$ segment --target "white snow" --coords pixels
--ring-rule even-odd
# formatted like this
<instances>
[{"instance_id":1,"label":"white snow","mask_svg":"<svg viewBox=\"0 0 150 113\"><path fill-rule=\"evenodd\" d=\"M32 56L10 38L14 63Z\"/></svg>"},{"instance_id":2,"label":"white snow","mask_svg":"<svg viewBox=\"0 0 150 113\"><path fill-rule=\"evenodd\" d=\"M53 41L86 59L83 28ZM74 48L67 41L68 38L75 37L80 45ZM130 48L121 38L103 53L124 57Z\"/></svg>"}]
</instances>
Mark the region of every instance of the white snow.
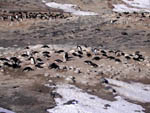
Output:
<instances>
[{"instance_id":1,"label":"white snow","mask_svg":"<svg viewBox=\"0 0 150 113\"><path fill-rule=\"evenodd\" d=\"M113 11L117 12L121 12L119 13L124 12L139 12L140 10L141 9L134 8L130 8L124 4L120 4L116 5L113 5L114 7Z\"/></svg>"},{"instance_id":2,"label":"white snow","mask_svg":"<svg viewBox=\"0 0 150 113\"><path fill-rule=\"evenodd\" d=\"M6 109L0 107L0 113L16 113L11 111L10 111Z\"/></svg>"},{"instance_id":3,"label":"white snow","mask_svg":"<svg viewBox=\"0 0 150 113\"><path fill-rule=\"evenodd\" d=\"M85 11L82 11L77 8L77 5L69 4L62 4L54 2L52 2L46 3L44 0L44 3L48 6L52 8L55 8L63 10L64 12L68 12L73 14L76 15L86 16L87 15L97 15L97 13Z\"/></svg>"},{"instance_id":4,"label":"white snow","mask_svg":"<svg viewBox=\"0 0 150 113\"><path fill-rule=\"evenodd\" d=\"M147 9L145 8L150 9L150 0L123 0L124 2L134 7L143 8L144 8Z\"/></svg>"},{"instance_id":5,"label":"white snow","mask_svg":"<svg viewBox=\"0 0 150 113\"><path fill-rule=\"evenodd\" d=\"M150 0L122 0L123 2L127 4L128 5L122 4L113 5L114 7L113 11L118 12L150 12Z\"/></svg>"},{"instance_id":6,"label":"white snow","mask_svg":"<svg viewBox=\"0 0 150 113\"><path fill-rule=\"evenodd\" d=\"M133 100L145 103L146 102L150 102L150 85L146 85L139 83L131 82L133 83L128 83L116 80L110 79L106 79L110 82L109 83L113 85L112 87L121 95L125 96L125 97L130 99Z\"/></svg>"},{"instance_id":7,"label":"white snow","mask_svg":"<svg viewBox=\"0 0 150 113\"><path fill-rule=\"evenodd\" d=\"M56 104L57 104L56 107L46 110L50 113L137 113L137 111L141 113L143 113L144 108L142 108L142 106L131 103L125 100L119 96L116 97L116 101L111 101L105 100L93 95L87 93L82 91L82 90L74 86L70 85L65 85L65 84L63 85L57 85L57 87L56 92L62 96L62 98L55 98ZM63 104L69 101L71 100L75 100L77 101L72 104L66 105ZM107 105L109 104L110 106L106 108L105 106L107 103Z\"/></svg>"}]
</instances>

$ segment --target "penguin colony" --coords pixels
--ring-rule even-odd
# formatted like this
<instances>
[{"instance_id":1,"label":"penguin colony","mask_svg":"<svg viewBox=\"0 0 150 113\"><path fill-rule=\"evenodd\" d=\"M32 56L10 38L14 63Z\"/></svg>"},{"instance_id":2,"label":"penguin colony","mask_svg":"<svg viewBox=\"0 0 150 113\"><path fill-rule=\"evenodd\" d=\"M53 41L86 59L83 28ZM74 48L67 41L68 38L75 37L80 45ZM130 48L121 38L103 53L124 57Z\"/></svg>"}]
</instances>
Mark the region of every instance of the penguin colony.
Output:
<instances>
[{"instance_id":1,"label":"penguin colony","mask_svg":"<svg viewBox=\"0 0 150 113\"><path fill-rule=\"evenodd\" d=\"M14 71L19 70L23 73L27 73L34 72L41 70L44 70L44 73L51 73L51 70L55 72L53 76L59 78L63 77L67 79L66 80L70 81L70 80L75 83L77 78L82 78L82 77L90 80L95 77L101 78L104 74L108 77L114 78L119 76L130 77L136 77L134 76L129 76L131 72L137 76L142 75L140 76L147 77L147 76L150 71L150 56L144 56L140 51L136 51L133 53L128 54L128 53L118 50L108 50L100 48L93 48L85 46L79 46L68 49L55 49L51 47L53 46L47 45L40 45L36 47L27 47L18 51L14 53L9 53L9 55L1 55L0 58L0 68L1 72L6 72L9 70ZM62 74L68 74L72 75L68 77ZM141 72L145 72L145 75L141 74ZM76 76L79 75L81 76Z\"/></svg>"},{"instance_id":2,"label":"penguin colony","mask_svg":"<svg viewBox=\"0 0 150 113\"><path fill-rule=\"evenodd\" d=\"M8 11L10 12L6 11L1 11L0 16L0 20L5 21L10 21L12 22L17 21L21 21L25 19L37 19L46 20L59 18L60 19L65 19L71 16L69 13L66 13L62 11L57 10L59 11L48 10L50 11Z\"/></svg>"},{"instance_id":3,"label":"penguin colony","mask_svg":"<svg viewBox=\"0 0 150 113\"><path fill-rule=\"evenodd\" d=\"M113 13L112 19L111 19L110 23L113 24L118 24L125 23L124 20L125 18L126 20L126 22L134 22L139 20L143 22L144 21L150 19L150 13L143 12L139 13L135 12L132 13L126 12L122 13Z\"/></svg>"}]
</instances>

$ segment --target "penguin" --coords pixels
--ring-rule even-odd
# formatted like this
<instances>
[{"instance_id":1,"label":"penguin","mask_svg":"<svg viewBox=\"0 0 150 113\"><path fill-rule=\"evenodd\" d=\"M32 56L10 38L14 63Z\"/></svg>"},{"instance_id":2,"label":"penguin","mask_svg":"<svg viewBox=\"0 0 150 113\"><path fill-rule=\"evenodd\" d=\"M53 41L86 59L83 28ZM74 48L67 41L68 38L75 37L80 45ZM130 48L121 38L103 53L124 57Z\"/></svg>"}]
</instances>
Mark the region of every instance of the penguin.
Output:
<instances>
[{"instance_id":1,"label":"penguin","mask_svg":"<svg viewBox=\"0 0 150 113\"><path fill-rule=\"evenodd\" d=\"M51 69L60 69L60 67L55 63L51 63L53 64L50 64L48 68Z\"/></svg>"},{"instance_id":2,"label":"penguin","mask_svg":"<svg viewBox=\"0 0 150 113\"><path fill-rule=\"evenodd\" d=\"M4 61L3 66L12 67L12 65L10 63L6 62L5 63Z\"/></svg>"},{"instance_id":3,"label":"penguin","mask_svg":"<svg viewBox=\"0 0 150 113\"><path fill-rule=\"evenodd\" d=\"M69 60L69 57L67 52L65 52L63 56L63 61L65 62Z\"/></svg>"},{"instance_id":4,"label":"penguin","mask_svg":"<svg viewBox=\"0 0 150 113\"><path fill-rule=\"evenodd\" d=\"M55 53L59 53L59 54L64 52L64 50L57 50L59 51L55 51Z\"/></svg>"},{"instance_id":5,"label":"penguin","mask_svg":"<svg viewBox=\"0 0 150 113\"><path fill-rule=\"evenodd\" d=\"M30 47L28 46L26 47L24 48L26 49L30 49Z\"/></svg>"},{"instance_id":6,"label":"penguin","mask_svg":"<svg viewBox=\"0 0 150 113\"><path fill-rule=\"evenodd\" d=\"M98 55L98 51L100 51L96 48L95 47L93 51L95 55Z\"/></svg>"},{"instance_id":7,"label":"penguin","mask_svg":"<svg viewBox=\"0 0 150 113\"><path fill-rule=\"evenodd\" d=\"M63 105L67 105L76 104L78 103L78 101L73 99L74 100L70 100L63 104Z\"/></svg>"},{"instance_id":8,"label":"penguin","mask_svg":"<svg viewBox=\"0 0 150 113\"><path fill-rule=\"evenodd\" d=\"M77 48L78 51L77 52L82 55L83 55L82 48L82 47L78 45Z\"/></svg>"},{"instance_id":9,"label":"penguin","mask_svg":"<svg viewBox=\"0 0 150 113\"><path fill-rule=\"evenodd\" d=\"M21 66L20 65L21 61L16 57L11 57L10 60L12 64L12 68L17 69L15 68L20 68Z\"/></svg>"},{"instance_id":10,"label":"penguin","mask_svg":"<svg viewBox=\"0 0 150 113\"><path fill-rule=\"evenodd\" d=\"M33 51L32 54L34 55L40 52L36 51Z\"/></svg>"},{"instance_id":11,"label":"penguin","mask_svg":"<svg viewBox=\"0 0 150 113\"><path fill-rule=\"evenodd\" d=\"M10 61L6 58L0 58L1 61L9 62Z\"/></svg>"},{"instance_id":12,"label":"penguin","mask_svg":"<svg viewBox=\"0 0 150 113\"><path fill-rule=\"evenodd\" d=\"M13 64L18 64L18 65L22 62L16 57L11 57L10 60L12 63Z\"/></svg>"},{"instance_id":13,"label":"penguin","mask_svg":"<svg viewBox=\"0 0 150 113\"><path fill-rule=\"evenodd\" d=\"M102 77L101 79L100 77L100 83L105 84L103 83L108 84L109 84L108 80Z\"/></svg>"},{"instance_id":14,"label":"penguin","mask_svg":"<svg viewBox=\"0 0 150 113\"><path fill-rule=\"evenodd\" d=\"M37 63L35 66L35 67L40 68L45 68L41 66L43 63Z\"/></svg>"},{"instance_id":15,"label":"penguin","mask_svg":"<svg viewBox=\"0 0 150 113\"><path fill-rule=\"evenodd\" d=\"M101 50L102 55L103 54L107 54L108 53L104 50Z\"/></svg>"},{"instance_id":16,"label":"penguin","mask_svg":"<svg viewBox=\"0 0 150 113\"><path fill-rule=\"evenodd\" d=\"M77 57L82 58L83 56L79 54L78 54L75 52L73 52L72 55Z\"/></svg>"},{"instance_id":17,"label":"penguin","mask_svg":"<svg viewBox=\"0 0 150 113\"><path fill-rule=\"evenodd\" d=\"M23 72L33 71L34 70L30 67L25 67L23 70Z\"/></svg>"},{"instance_id":18,"label":"penguin","mask_svg":"<svg viewBox=\"0 0 150 113\"><path fill-rule=\"evenodd\" d=\"M86 64L90 65L95 68L97 68L99 66L91 61L87 60L83 62L87 63Z\"/></svg>"},{"instance_id":19,"label":"penguin","mask_svg":"<svg viewBox=\"0 0 150 113\"><path fill-rule=\"evenodd\" d=\"M48 58L52 57L48 54L43 54L44 57Z\"/></svg>"},{"instance_id":20,"label":"penguin","mask_svg":"<svg viewBox=\"0 0 150 113\"><path fill-rule=\"evenodd\" d=\"M91 57L92 55L92 54L88 52L86 53L87 57Z\"/></svg>"},{"instance_id":21,"label":"penguin","mask_svg":"<svg viewBox=\"0 0 150 113\"><path fill-rule=\"evenodd\" d=\"M115 62L121 62L121 60L117 58L115 58Z\"/></svg>"},{"instance_id":22,"label":"penguin","mask_svg":"<svg viewBox=\"0 0 150 113\"><path fill-rule=\"evenodd\" d=\"M132 58L129 56L125 56L126 59L129 60Z\"/></svg>"},{"instance_id":23,"label":"penguin","mask_svg":"<svg viewBox=\"0 0 150 113\"><path fill-rule=\"evenodd\" d=\"M34 57L30 57L29 60L30 60L32 65L35 65L36 63L36 61Z\"/></svg>"},{"instance_id":24,"label":"penguin","mask_svg":"<svg viewBox=\"0 0 150 113\"><path fill-rule=\"evenodd\" d=\"M64 62L63 61L59 59L56 59L55 62L60 63Z\"/></svg>"},{"instance_id":25,"label":"penguin","mask_svg":"<svg viewBox=\"0 0 150 113\"><path fill-rule=\"evenodd\" d=\"M97 56L96 56L91 60L100 60L101 58Z\"/></svg>"},{"instance_id":26,"label":"penguin","mask_svg":"<svg viewBox=\"0 0 150 113\"><path fill-rule=\"evenodd\" d=\"M115 57L111 56L107 56L107 58L111 60L115 60Z\"/></svg>"},{"instance_id":27,"label":"penguin","mask_svg":"<svg viewBox=\"0 0 150 113\"><path fill-rule=\"evenodd\" d=\"M21 56L23 57L27 57L26 58L30 56L26 54L22 54Z\"/></svg>"},{"instance_id":28,"label":"penguin","mask_svg":"<svg viewBox=\"0 0 150 113\"><path fill-rule=\"evenodd\" d=\"M45 54L49 54L51 53L47 51L45 51L41 53Z\"/></svg>"},{"instance_id":29,"label":"penguin","mask_svg":"<svg viewBox=\"0 0 150 113\"><path fill-rule=\"evenodd\" d=\"M48 45L44 45L40 48L49 48L49 46Z\"/></svg>"},{"instance_id":30,"label":"penguin","mask_svg":"<svg viewBox=\"0 0 150 113\"><path fill-rule=\"evenodd\" d=\"M44 61L40 58L37 58L36 60L37 62L41 62Z\"/></svg>"}]
</instances>

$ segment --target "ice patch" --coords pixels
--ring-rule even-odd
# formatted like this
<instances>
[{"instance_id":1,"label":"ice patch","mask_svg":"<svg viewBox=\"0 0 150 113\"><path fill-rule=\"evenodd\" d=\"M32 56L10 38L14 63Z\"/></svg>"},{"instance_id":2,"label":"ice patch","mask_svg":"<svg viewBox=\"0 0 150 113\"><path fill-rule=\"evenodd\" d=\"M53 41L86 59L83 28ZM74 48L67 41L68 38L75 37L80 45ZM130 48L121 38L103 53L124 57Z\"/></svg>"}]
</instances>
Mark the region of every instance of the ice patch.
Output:
<instances>
[{"instance_id":1,"label":"ice patch","mask_svg":"<svg viewBox=\"0 0 150 113\"><path fill-rule=\"evenodd\" d=\"M69 4L63 4L52 2L46 3L44 0L44 3L48 6L52 8L55 8L63 10L65 12L71 13L75 15L79 15L83 16L90 15L99 15L96 13L92 12L82 11L77 8L77 5Z\"/></svg>"},{"instance_id":2,"label":"ice patch","mask_svg":"<svg viewBox=\"0 0 150 113\"><path fill-rule=\"evenodd\" d=\"M109 83L113 85L112 87L121 95L122 95L132 100L133 100L145 103L146 102L148 102L149 104L150 100L150 85L146 85L139 83L131 83L131 84L124 82L116 80L110 79L106 79L110 82Z\"/></svg>"},{"instance_id":3,"label":"ice patch","mask_svg":"<svg viewBox=\"0 0 150 113\"><path fill-rule=\"evenodd\" d=\"M137 111L141 113L143 113L144 108L143 108L139 105L134 104L129 102L125 100L119 96L116 97L116 101L111 101L105 100L93 95L91 95L74 86L70 85L57 85L57 87L56 92L62 96L62 98L55 98L56 103L57 105L56 107L52 109L50 109L46 110L50 113L137 113Z\"/></svg>"},{"instance_id":4,"label":"ice patch","mask_svg":"<svg viewBox=\"0 0 150 113\"><path fill-rule=\"evenodd\" d=\"M6 109L0 107L0 113L16 113L11 111L10 111Z\"/></svg>"},{"instance_id":5,"label":"ice patch","mask_svg":"<svg viewBox=\"0 0 150 113\"><path fill-rule=\"evenodd\" d=\"M113 5L114 7L113 11L118 12L131 12L129 13L134 12L150 12L150 0L121 0L130 6L124 5L126 4L121 4Z\"/></svg>"}]
</instances>

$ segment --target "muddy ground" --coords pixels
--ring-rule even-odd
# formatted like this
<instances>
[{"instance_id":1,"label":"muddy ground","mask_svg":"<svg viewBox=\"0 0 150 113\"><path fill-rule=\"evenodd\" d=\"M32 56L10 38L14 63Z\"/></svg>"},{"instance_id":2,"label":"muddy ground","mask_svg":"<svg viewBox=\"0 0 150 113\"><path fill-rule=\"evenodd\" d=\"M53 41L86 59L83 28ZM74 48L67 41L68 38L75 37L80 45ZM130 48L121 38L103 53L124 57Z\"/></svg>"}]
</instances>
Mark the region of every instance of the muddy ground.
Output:
<instances>
[{"instance_id":1,"label":"muddy ground","mask_svg":"<svg viewBox=\"0 0 150 113\"><path fill-rule=\"evenodd\" d=\"M131 53L137 51L141 51L146 56L150 56L150 17L143 17L139 14L120 14L112 12L112 4L115 1L97 0L62 0L60 1L56 0L52 0L62 3L71 3L79 5L80 9L92 11L100 14L96 16L71 16L66 19L40 20L37 19L25 20L18 22L0 21L0 47L6 47L23 48L30 45L45 44L63 44L72 46L75 45L86 45L92 47L98 47L106 49L122 50ZM50 94L53 89L48 88L43 85L47 84L50 79L53 81L49 83L51 84L64 81L58 77L44 76L45 72L38 72L33 74L27 73L22 73L22 71L18 71L7 70L6 73L0 71L0 107L6 108L12 110L17 113L46 113L46 109L50 108L55 106L55 102L53 98ZM12 2L8 1L0 2L0 10L20 10L20 8L26 10L47 10L47 6L46 6L39 0L11 0ZM75 85L98 96L102 98L106 98L109 100L113 100L113 96L110 92L106 92L102 94L99 90L102 86L92 85L87 86L79 83L75 84ZM145 78L143 77L135 79L129 77L127 80L140 81L144 83L149 83L149 77ZM146 113L148 113L149 109L150 109L148 105L142 105L147 109ZM90 89L94 89L93 93ZM53 74L58 72L52 72ZM122 80L126 78L121 78Z\"/></svg>"}]
</instances>

